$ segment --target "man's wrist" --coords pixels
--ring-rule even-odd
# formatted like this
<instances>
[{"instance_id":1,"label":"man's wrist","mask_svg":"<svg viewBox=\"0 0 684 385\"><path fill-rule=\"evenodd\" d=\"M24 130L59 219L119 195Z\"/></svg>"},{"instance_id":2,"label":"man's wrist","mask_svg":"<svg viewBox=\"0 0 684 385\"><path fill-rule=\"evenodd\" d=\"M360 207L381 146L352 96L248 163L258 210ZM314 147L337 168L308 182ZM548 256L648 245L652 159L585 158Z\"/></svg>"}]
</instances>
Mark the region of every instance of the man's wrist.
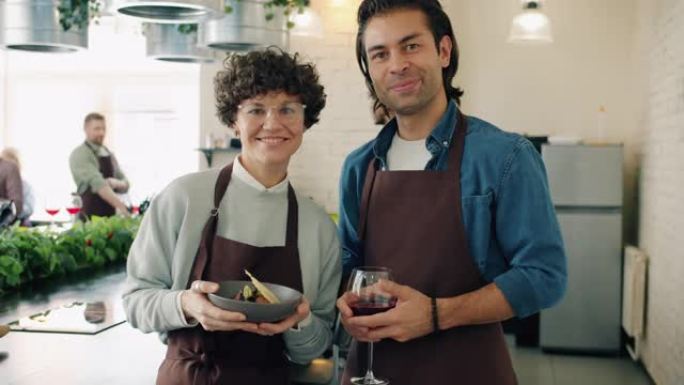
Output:
<instances>
[{"instance_id":1,"label":"man's wrist","mask_svg":"<svg viewBox=\"0 0 684 385\"><path fill-rule=\"evenodd\" d=\"M438 318L437 322L440 330L445 330L464 325L459 316L458 308L460 300L458 296L454 297L444 298L437 298L436 305L437 303L437 312Z\"/></svg>"}]
</instances>

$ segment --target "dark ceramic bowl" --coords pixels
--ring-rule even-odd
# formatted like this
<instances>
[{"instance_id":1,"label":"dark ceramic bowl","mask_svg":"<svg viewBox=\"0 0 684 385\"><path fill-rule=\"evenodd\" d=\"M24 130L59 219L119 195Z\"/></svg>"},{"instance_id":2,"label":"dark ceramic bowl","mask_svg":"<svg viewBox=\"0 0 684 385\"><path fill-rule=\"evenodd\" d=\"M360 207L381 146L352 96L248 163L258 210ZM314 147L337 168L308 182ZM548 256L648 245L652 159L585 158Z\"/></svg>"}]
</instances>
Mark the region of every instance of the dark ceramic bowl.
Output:
<instances>
[{"instance_id":1,"label":"dark ceramic bowl","mask_svg":"<svg viewBox=\"0 0 684 385\"><path fill-rule=\"evenodd\" d=\"M230 311L243 313L249 322L274 322L279 321L291 315L295 312L297 306L301 301L303 295L299 291L280 285L268 283L263 283L282 301L277 304L263 304L237 300L233 299L238 292L246 285L252 283L249 281L229 281L219 282L220 288L216 293L208 294L209 301L218 307Z\"/></svg>"}]
</instances>

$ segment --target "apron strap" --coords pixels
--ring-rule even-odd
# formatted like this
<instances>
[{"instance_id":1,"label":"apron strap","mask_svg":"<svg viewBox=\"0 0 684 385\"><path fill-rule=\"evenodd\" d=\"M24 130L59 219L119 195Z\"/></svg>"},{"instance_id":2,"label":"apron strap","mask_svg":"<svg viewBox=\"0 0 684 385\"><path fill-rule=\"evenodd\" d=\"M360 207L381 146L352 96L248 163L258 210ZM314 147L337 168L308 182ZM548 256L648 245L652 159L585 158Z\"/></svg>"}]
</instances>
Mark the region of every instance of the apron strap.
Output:
<instances>
[{"instance_id":1,"label":"apron strap","mask_svg":"<svg viewBox=\"0 0 684 385\"><path fill-rule=\"evenodd\" d=\"M214 207L212 211L212 216L217 216L220 203L226 191L228 186L231 179L233 167L233 162L223 168L220 172L215 185L214 196Z\"/></svg>"},{"instance_id":2,"label":"apron strap","mask_svg":"<svg viewBox=\"0 0 684 385\"><path fill-rule=\"evenodd\" d=\"M107 151L108 155L104 156L100 156L97 150L94 148L92 146L88 141L84 141L84 143L93 153L97 158L104 157L111 157L112 155L112 153L106 146L102 145L100 146L103 148Z\"/></svg>"},{"instance_id":3,"label":"apron strap","mask_svg":"<svg viewBox=\"0 0 684 385\"><path fill-rule=\"evenodd\" d=\"M219 175L215 184L214 195L214 206L206 223L203 229L199 246L186 287L189 289L193 281L203 279L205 268L207 266L210 253L213 246L213 241L216 231L218 220L218 209L221 200L226 191L231 178L233 164L231 163L220 171Z\"/></svg>"},{"instance_id":4,"label":"apron strap","mask_svg":"<svg viewBox=\"0 0 684 385\"><path fill-rule=\"evenodd\" d=\"M297 250L298 244L298 205L295 192L291 184L288 182L288 203L286 237L286 247L291 247Z\"/></svg>"},{"instance_id":5,"label":"apron strap","mask_svg":"<svg viewBox=\"0 0 684 385\"><path fill-rule=\"evenodd\" d=\"M364 181L365 181L363 190L359 214L358 237L360 242L363 242L365 238L369 202L374 184L378 160L376 159L372 159L368 167Z\"/></svg>"},{"instance_id":6,"label":"apron strap","mask_svg":"<svg viewBox=\"0 0 684 385\"><path fill-rule=\"evenodd\" d=\"M213 240L216 230L217 220L218 220L217 216L211 215L203 229L200 243L186 288L189 289L193 281L203 279L206 266L207 266L211 248L213 247Z\"/></svg>"},{"instance_id":7,"label":"apron strap","mask_svg":"<svg viewBox=\"0 0 684 385\"><path fill-rule=\"evenodd\" d=\"M95 149L86 141L84 141L84 143L93 153L96 157L99 157L99 155Z\"/></svg>"}]
</instances>

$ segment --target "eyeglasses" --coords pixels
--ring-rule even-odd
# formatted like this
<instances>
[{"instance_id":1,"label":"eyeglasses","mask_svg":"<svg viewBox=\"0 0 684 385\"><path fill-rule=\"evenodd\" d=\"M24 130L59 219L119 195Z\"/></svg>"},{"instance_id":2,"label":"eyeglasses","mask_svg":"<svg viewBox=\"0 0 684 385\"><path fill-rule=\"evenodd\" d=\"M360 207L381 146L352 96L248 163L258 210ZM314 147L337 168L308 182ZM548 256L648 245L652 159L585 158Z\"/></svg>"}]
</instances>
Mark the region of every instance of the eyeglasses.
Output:
<instances>
[{"instance_id":1,"label":"eyeglasses","mask_svg":"<svg viewBox=\"0 0 684 385\"><path fill-rule=\"evenodd\" d=\"M244 114L244 118L250 123L255 124L263 124L271 112L275 111L275 115L278 121L284 124L293 123L303 119L306 105L296 102L288 102L277 106L267 107L258 103L252 103L244 105L239 105L238 109Z\"/></svg>"}]
</instances>

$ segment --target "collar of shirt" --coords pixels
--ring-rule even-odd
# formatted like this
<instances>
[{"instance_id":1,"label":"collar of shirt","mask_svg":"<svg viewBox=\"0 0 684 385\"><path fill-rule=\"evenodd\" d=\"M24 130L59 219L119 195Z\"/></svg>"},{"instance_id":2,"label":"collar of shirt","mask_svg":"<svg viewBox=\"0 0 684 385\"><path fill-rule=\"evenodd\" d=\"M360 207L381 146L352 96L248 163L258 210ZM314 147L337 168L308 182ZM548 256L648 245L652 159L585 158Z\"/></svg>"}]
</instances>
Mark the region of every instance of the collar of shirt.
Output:
<instances>
[{"instance_id":1,"label":"collar of shirt","mask_svg":"<svg viewBox=\"0 0 684 385\"><path fill-rule=\"evenodd\" d=\"M456 104L454 100L449 100L447 109L425 141L427 150L432 154L432 158L426 166L426 169L432 170L444 168L443 163L449 148L454 132L458 116ZM380 163L381 169L387 170L387 153L391 145L392 140L398 129L396 119L393 119L383 127L376 139L373 149L374 156Z\"/></svg>"},{"instance_id":2,"label":"collar of shirt","mask_svg":"<svg viewBox=\"0 0 684 385\"><path fill-rule=\"evenodd\" d=\"M100 156L105 156L110 155L110 153L106 146L97 144L86 140L86 145L88 146L96 153Z\"/></svg>"},{"instance_id":3,"label":"collar of shirt","mask_svg":"<svg viewBox=\"0 0 684 385\"><path fill-rule=\"evenodd\" d=\"M257 190L260 192L277 193L283 193L287 191L289 181L287 175L284 180L277 184L271 187L267 188L252 176L244 167L241 163L239 155L233 163L233 167L232 176L238 179Z\"/></svg>"}]
</instances>

